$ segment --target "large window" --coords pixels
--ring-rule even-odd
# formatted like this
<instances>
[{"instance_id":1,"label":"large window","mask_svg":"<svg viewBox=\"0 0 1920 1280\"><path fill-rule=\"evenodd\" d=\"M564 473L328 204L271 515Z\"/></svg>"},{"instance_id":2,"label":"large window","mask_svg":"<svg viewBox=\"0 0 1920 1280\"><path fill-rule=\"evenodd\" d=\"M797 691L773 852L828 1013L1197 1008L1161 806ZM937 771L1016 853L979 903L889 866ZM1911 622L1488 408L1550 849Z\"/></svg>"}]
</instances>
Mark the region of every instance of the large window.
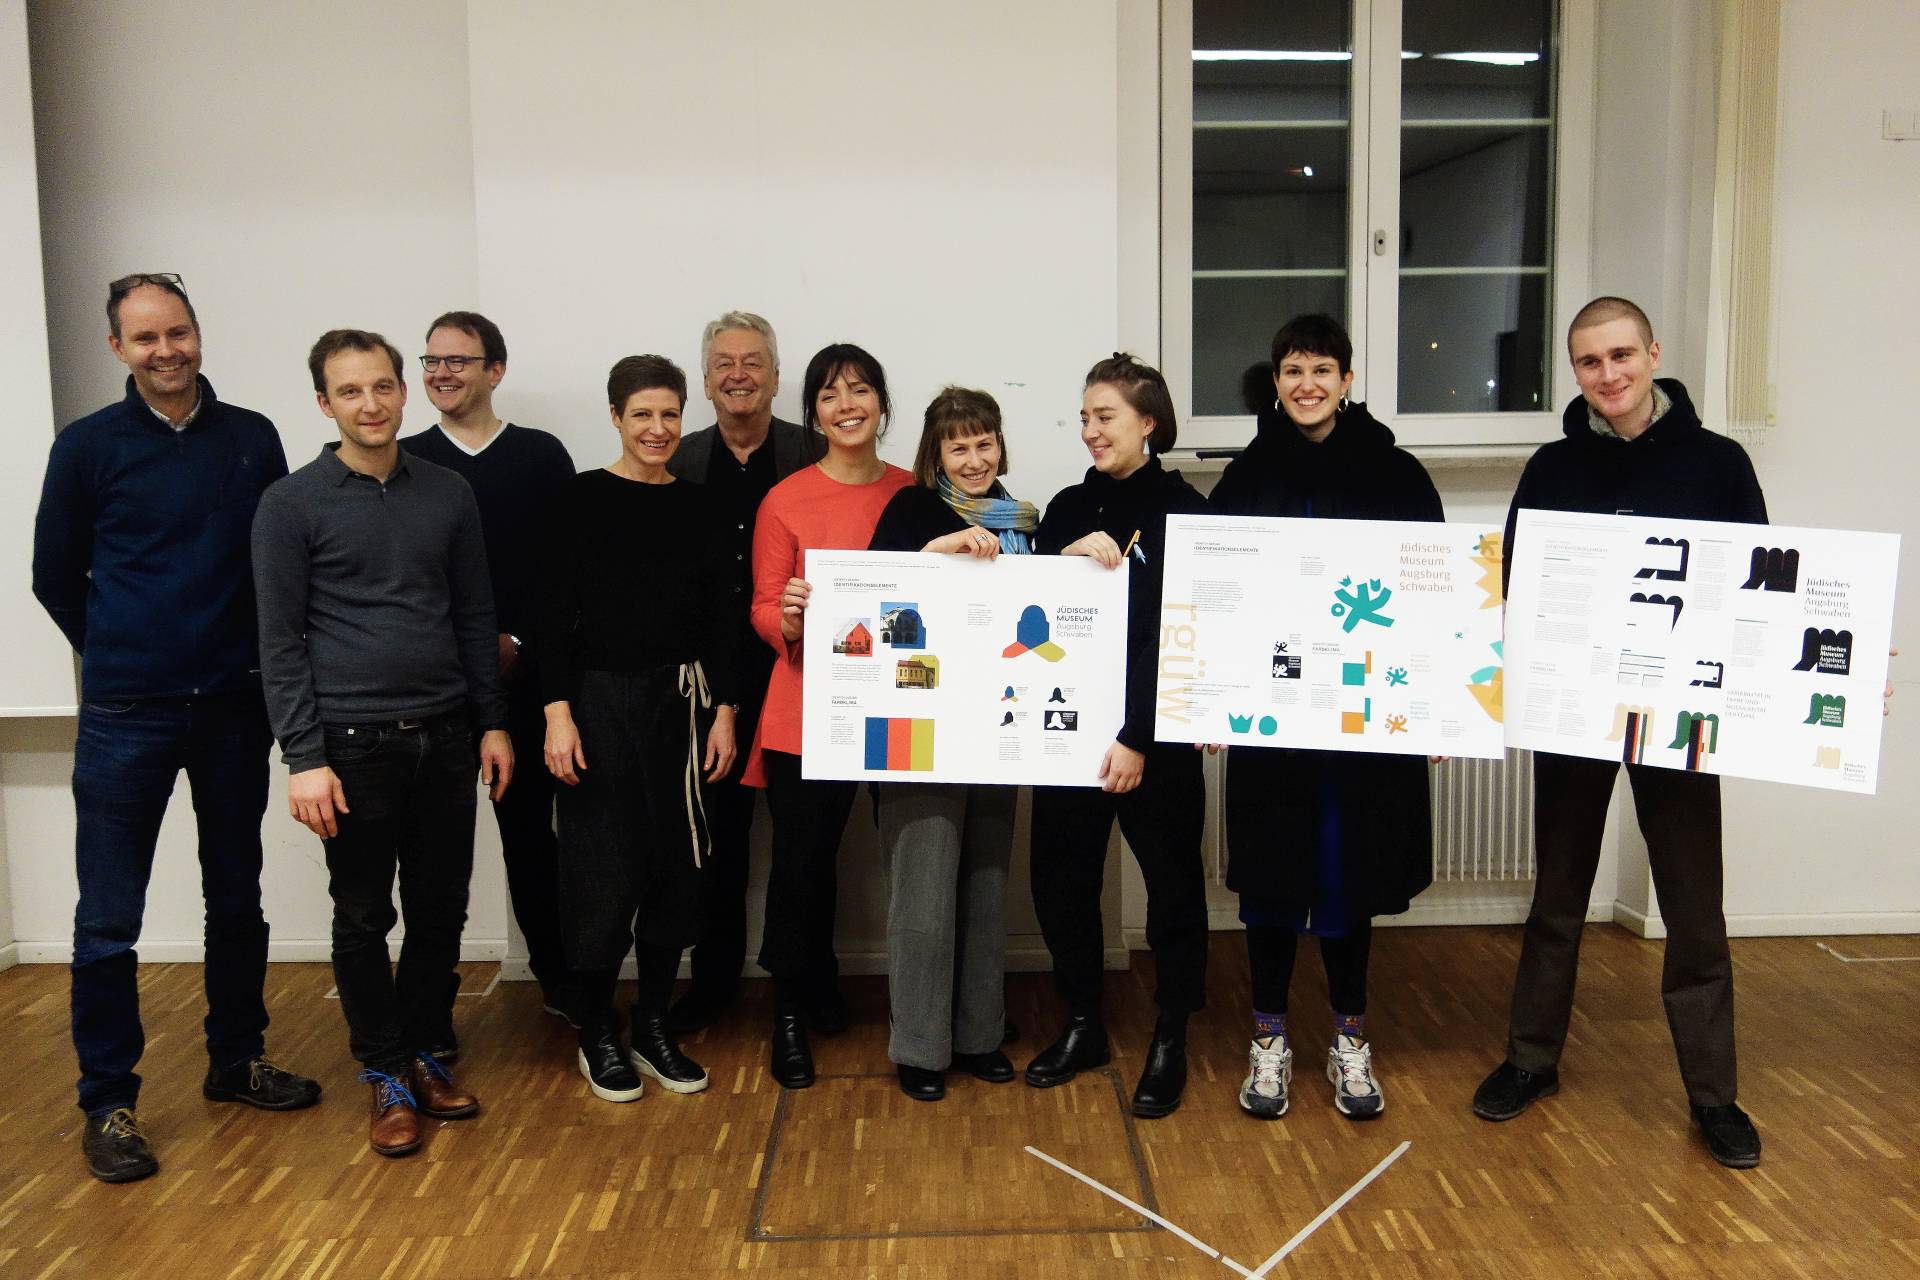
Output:
<instances>
[{"instance_id":1,"label":"large window","mask_svg":"<svg viewBox=\"0 0 1920 1280\"><path fill-rule=\"evenodd\" d=\"M1582 107L1590 71L1576 54L1589 44L1590 0L1168 0L1163 7L1163 354L1177 390L1188 393L1192 426L1183 442L1205 447L1244 443L1255 403L1273 396L1264 366L1272 333L1289 315L1322 310L1342 320L1356 340L1356 391L1409 444L1464 446L1522 445L1551 437L1572 382L1555 356L1557 323L1584 300L1588 132Z\"/></svg>"}]
</instances>

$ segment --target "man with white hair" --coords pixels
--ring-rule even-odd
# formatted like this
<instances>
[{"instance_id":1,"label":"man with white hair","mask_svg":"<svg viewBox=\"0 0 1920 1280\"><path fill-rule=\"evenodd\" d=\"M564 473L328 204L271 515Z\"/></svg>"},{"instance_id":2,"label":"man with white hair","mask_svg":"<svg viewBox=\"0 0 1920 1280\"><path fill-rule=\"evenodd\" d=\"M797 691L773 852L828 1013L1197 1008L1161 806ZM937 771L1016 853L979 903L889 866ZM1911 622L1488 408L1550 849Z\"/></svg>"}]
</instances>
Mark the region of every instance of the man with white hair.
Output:
<instances>
[{"instance_id":1,"label":"man with white hair","mask_svg":"<svg viewBox=\"0 0 1920 1280\"><path fill-rule=\"evenodd\" d=\"M705 394L715 408L716 424L684 436L667 469L678 479L705 486L717 514L722 514L734 570L731 585L740 636L742 702L734 725L742 749L733 772L706 792L714 850L705 880L707 933L692 951L692 986L669 1013L672 1029L683 1033L709 1025L725 1013L735 997L745 957L749 838L756 791L740 782L774 657L747 622L752 586L751 550L758 505L776 483L818 459L820 446L800 425L773 417L773 402L779 386L778 340L770 323L758 314L738 310L725 312L705 326L700 347ZM845 1027L830 1011L810 1011L816 1030L831 1032Z\"/></svg>"}]
</instances>

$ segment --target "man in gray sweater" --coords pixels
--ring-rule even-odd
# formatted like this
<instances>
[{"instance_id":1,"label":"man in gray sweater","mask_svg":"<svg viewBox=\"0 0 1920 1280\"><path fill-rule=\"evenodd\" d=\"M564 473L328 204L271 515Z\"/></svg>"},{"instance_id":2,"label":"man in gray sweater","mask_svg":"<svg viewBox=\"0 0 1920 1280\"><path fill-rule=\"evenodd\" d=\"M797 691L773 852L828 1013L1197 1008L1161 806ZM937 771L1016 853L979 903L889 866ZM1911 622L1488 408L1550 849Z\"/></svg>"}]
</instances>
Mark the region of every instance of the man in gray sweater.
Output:
<instances>
[{"instance_id":1,"label":"man in gray sweater","mask_svg":"<svg viewBox=\"0 0 1920 1280\"><path fill-rule=\"evenodd\" d=\"M381 1155L407 1155L421 1144L419 1112L442 1119L473 1115L479 1105L427 1051L445 1016L445 991L465 922L476 806L475 767L498 800L513 771L506 701L498 685L494 610L477 503L460 475L403 453L397 441L406 395L400 353L376 333L334 329L316 341L308 361L319 406L341 433L315 460L267 488L252 533L263 681L269 715L288 767L291 814L323 838L334 906L331 959L354 1054L374 1092L369 1142ZM389 965L386 938L398 919L391 901L396 870L407 924L396 973Z\"/></svg>"}]
</instances>

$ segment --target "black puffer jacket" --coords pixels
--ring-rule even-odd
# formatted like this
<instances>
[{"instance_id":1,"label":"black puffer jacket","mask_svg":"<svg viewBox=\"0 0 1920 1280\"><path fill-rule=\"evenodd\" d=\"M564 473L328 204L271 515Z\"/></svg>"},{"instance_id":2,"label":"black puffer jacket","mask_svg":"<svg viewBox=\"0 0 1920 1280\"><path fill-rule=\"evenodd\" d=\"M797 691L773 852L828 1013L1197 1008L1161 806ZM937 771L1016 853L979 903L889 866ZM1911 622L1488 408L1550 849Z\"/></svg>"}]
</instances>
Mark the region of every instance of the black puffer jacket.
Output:
<instances>
[{"instance_id":1,"label":"black puffer jacket","mask_svg":"<svg viewBox=\"0 0 1920 1280\"><path fill-rule=\"evenodd\" d=\"M1229 853L1228 886L1290 912L1307 910L1316 900L1321 809L1329 790L1340 815L1342 880L1346 909L1352 920L1402 912L1431 882L1431 820L1428 766L1422 757L1288 748L1234 747L1229 750L1224 804ZM1419 460L1395 446L1392 432L1357 402L1340 412L1333 432L1315 445L1288 420L1264 421L1254 441L1224 472L1208 500L1211 512L1226 515L1437 521L1445 518L1437 491Z\"/></svg>"},{"instance_id":2,"label":"black puffer jacket","mask_svg":"<svg viewBox=\"0 0 1920 1280\"><path fill-rule=\"evenodd\" d=\"M1683 384L1674 379L1658 379L1658 385L1672 401L1668 411L1632 441L1598 434L1590 427L1585 398L1574 400L1563 413L1563 439L1544 444L1530 459L1519 482L1505 525L1503 582L1512 563L1517 515L1522 508L1608 514L1625 514L1763 524L1768 522L1765 500L1750 460L1740 443L1704 428Z\"/></svg>"}]
</instances>

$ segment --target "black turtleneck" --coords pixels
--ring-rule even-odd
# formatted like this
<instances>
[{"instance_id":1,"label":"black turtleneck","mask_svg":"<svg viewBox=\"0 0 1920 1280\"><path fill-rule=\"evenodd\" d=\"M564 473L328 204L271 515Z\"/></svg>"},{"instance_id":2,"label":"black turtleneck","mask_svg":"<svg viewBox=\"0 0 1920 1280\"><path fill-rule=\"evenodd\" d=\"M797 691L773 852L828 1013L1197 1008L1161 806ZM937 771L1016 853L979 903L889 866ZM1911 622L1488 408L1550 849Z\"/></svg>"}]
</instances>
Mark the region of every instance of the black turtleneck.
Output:
<instances>
[{"instance_id":1,"label":"black turtleneck","mask_svg":"<svg viewBox=\"0 0 1920 1280\"><path fill-rule=\"evenodd\" d=\"M1158 458L1153 458L1124 480L1115 480L1090 467L1082 481L1058 493L1049 504L1034 537L1038 554L1059 554L1064 548L1094 530L1106 532L1124 552L1133 543L1142 554L1128 557L1129 585L1128 658L1124 723L1116 739L1131 749L1145 753L1154 743L1154 700L1158 660L1165 523L1167 515L1204 513L1207 502L1179 473L1164 469Z\"/></svg>"}]
</instances>

